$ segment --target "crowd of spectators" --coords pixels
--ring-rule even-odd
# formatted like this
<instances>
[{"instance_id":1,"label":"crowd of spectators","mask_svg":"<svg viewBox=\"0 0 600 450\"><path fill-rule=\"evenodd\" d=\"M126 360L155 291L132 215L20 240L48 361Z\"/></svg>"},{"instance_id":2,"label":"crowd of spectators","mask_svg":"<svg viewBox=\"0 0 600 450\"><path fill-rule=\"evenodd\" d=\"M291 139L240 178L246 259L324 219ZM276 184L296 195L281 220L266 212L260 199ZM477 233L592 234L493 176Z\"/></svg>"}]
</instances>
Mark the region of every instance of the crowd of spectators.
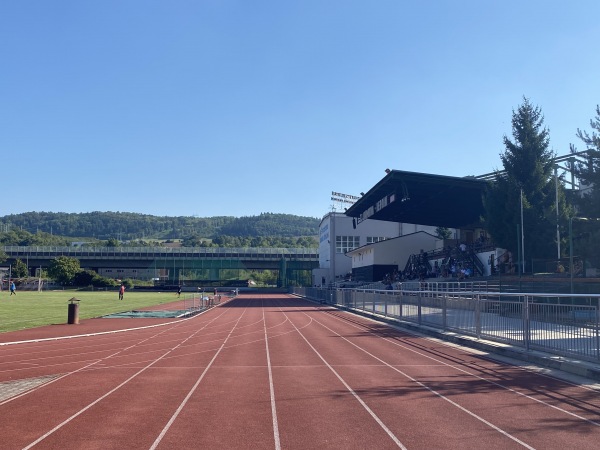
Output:
<instances>
[{"instance_id":1,"label":"crowd of spectators","mask_svg":"<svg viewBox=\"0 0 600 450\"><path fill-rule=\"evenodd\" d=\"M429 278L443 278L447 279L452 278L460 281L471 277L475 274L474 259L474 251L479 250L487 244L485 235L481 235L477 242L469 246L463 242L459 242L454 246L448 246L441 250L429 253L422 250L419 254L415 254L410 256L404 271L398 269L385 275L383 283L390 286L397 282L417 280L423 281Z\"/></svg>"}]
</instances>

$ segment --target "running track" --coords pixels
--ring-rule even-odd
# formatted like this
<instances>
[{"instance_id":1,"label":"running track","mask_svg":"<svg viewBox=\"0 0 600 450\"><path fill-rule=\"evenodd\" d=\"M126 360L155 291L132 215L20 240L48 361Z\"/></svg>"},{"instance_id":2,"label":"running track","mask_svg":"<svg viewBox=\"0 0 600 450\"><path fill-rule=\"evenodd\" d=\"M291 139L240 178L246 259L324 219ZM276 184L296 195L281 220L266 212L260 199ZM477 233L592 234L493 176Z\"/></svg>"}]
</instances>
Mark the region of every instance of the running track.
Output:
<instances>
[{"instance_id":1,"label":"running track","mask_svg":"<svg viewBox=\"0 0 600 450\"><path fill-rule=\"evenodd\" d=\"M161 326L78 338L0 345L0 382L15 380L45 380L43 384L0 402L0 449L75 449L379 449L396 448L419 449L596 449L600 444L600 394L596 390L488 359L480 354L394 329L389 326L287 295L245 295L184 321L147 322ZM61 334L60 327L45 327L46 334Z\"/></svg>"}]
</instances>

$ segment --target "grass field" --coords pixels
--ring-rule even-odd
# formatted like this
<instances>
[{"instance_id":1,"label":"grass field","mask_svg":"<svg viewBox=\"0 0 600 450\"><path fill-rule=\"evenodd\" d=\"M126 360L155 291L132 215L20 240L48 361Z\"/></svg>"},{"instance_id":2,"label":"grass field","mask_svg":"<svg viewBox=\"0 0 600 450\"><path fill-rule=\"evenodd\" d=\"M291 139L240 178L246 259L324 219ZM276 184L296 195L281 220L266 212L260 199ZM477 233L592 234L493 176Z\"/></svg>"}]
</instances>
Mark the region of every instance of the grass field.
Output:
<instances>
[{"instance_id":1,"label":"grass field","mask_svg":"<svg viewBox=\"0 0 600 450\"><path fill-rule=\"evenodd\" d=\"M80 319L92 318L118 312L128 311L139 308L177 301L176 295L172 292L140 292L130 291L126 292L123 301L119 301L117 291L108 292L102 291L93 292L81 291L45 291L41 292L23 291L18 291L16 295L11 296L7 290L2 290L0 294L0 333L52 324L62 324L67 322L69 300L74 297L80 300L79 305L79 315Z\"/></svg>"}]
</instances>

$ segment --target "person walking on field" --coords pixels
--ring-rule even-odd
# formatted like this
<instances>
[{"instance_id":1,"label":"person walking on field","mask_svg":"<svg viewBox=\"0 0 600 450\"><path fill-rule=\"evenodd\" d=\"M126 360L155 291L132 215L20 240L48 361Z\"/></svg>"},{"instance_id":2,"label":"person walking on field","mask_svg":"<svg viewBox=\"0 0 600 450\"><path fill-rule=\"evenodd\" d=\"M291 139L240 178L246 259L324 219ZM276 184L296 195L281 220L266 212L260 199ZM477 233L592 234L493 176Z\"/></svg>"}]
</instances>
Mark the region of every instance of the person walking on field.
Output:
<instances>
[{"instance_id":1,"label":"person walking on field","mask_svg":"<svg viewBox=\"0 0 600 450\"><path fill-rule=\"evenodd\" d=\"M14 282L11 282L10 289L10 295L12 296L13 294L16 295L16 287Z\"/></svg>"},{"instance_id":2,"label":"person walking on field","mask_svg":"<svg viewBox=\"0 0 600 450\"><path fill-rule=\"evenodd\" d=\"M120 287L119 292L119 300L123 300L124 298L125 287L123 283Z\"/></svg>"}]
</instances>

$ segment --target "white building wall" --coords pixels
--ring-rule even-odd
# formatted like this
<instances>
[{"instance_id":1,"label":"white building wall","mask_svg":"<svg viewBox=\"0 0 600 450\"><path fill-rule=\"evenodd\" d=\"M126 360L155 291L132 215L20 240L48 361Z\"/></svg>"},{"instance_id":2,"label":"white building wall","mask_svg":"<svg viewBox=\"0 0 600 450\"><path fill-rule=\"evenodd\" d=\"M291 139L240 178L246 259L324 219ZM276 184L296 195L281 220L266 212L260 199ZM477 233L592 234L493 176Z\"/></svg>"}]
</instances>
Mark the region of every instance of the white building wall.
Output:
<instances>
[{"instance_id":1,"label":"white building wall","mask_svg":"<svg viewBox=\"0 0 600 450\"><path fill-rule=\"evenodd\" d=\"M336 280L340 280L352 273L352 260L342 252L335 252L336 247L335 243L337 238L351 238L357 242L356 247L367 245L368 238L391 239L400 235L400 223L366 220L355 226L352 218L337 212L330 212L322 220L319 227L319 269L313 270L313 285L321 286L324 276L326 285Z\"/></svg>"},{"instance_id":2,"label":"white building wall","mask_svg":"<svg viewBox=\"0 0 600 450\"><path fill-rule=\"evenodd\" d=\"M394 239L369 245L355 249L348 254L351 258L353 268L366 267L374 265L394 265L403 270L406 263L410 255L420 253L421 250L426 251L430 251L436 248L439 239L433 235L423 231L422 231L398 237Z\"/></svg>"},{"instance_id":3,"label":"white building wall","mask_svg":"<svg viewBox=\"0 0 600 450\"><path fill-rule=\"evenodd\" d=\"M424 232L430 235L435 235L437 227L421 225L372 220L365 220L354 226L352 218L343 213L331 212L323 217L319 227L319 269L313 270L313 285L318 286L322 285L324 277L326 286L335 280L341 280L352 271L353 264L358 261L354 261L343 252L335 253L335 243L337 237L351 238L357 238L358 244L352 248L365 247L370 240L384 239L389 240L405 235L415 235L415 233ZM435 249L435 243L423 242L422 244L416 243L417 249L413 251L413 247L406 247L415 254L422 248L426 251ZM367 253L362 255L361 265L383 264L373 260L375 253ZM397 262L400 266L405 264L408 255L404 259L404 251L401 256L396 255ZM417 237L415 242L419 242L421 238ZM389 257L393 260L391 253ZM452 229L452 234L456 231Z\"/></svg>"}]
</instances>

